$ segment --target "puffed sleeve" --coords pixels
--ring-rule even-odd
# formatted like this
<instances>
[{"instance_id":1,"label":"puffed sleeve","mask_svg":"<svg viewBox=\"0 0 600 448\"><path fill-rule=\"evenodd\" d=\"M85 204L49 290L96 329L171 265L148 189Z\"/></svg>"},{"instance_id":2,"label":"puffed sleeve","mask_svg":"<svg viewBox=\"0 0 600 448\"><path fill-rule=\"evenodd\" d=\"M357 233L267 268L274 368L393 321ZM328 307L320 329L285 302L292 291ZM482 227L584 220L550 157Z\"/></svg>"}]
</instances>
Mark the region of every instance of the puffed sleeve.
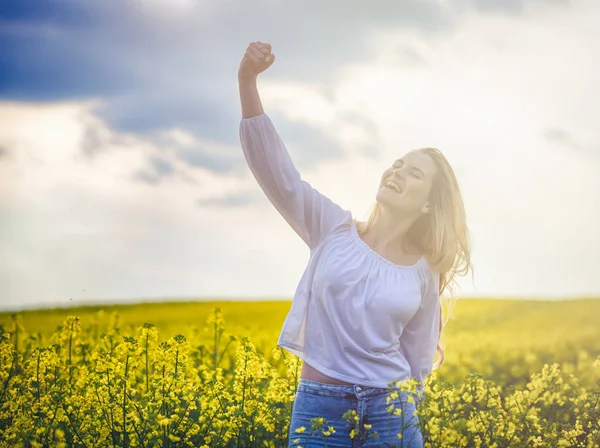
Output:
<instances>
[{"instance_id":1,"label":"puffed sleeve","mask_svg":"<svg viewBox=\"0 0 600 448\"><path fill-rule=\"evenodd\" d=\"M439 275L429 269L427 282L423 285L421 305L415 314L404 328L400 338L401 349L411 368L411 377L415 378L421 383L417 390L421 399L425 398L423 383L433 369L433 363L438 343L441 309L439 291Z\"/></svg>"},{"instance_id":2,"label":"puffed sleeve","mask_svg":"<svg viewBox=\"0 0 600 448\"><path fill-rule=\"evenodd\" d=\"M306 181L302 179L277 131L269 117L264 113L258 116L241 119L239 133L244 156L257 182L269 200L293 229L312 250L316 247L338 226L351 218L351 213L344 209L314 188Z\"/></svg>"}]
</instances>

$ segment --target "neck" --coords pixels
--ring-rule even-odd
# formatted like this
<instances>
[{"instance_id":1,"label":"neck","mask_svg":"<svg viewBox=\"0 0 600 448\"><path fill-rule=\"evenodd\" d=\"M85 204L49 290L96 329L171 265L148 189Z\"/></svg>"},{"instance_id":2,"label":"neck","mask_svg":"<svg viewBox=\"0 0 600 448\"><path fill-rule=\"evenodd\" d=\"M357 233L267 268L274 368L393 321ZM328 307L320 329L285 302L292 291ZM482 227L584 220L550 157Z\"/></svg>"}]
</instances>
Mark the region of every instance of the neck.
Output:
<instances>
[{"instance_id":1,"label":"neck","mask_svg":"<svg viewBox=\"0 0 600 448\"><path fill-rule=\"evenodd\" d=\"M368 238L373 249L377 251L388 252L396 252L413 253L415 249L408 240L408 231L416 219L410 216L404 217L394 216L382 207L379 211L379 213L368 232Z\"/></svg>"}]
</instances>

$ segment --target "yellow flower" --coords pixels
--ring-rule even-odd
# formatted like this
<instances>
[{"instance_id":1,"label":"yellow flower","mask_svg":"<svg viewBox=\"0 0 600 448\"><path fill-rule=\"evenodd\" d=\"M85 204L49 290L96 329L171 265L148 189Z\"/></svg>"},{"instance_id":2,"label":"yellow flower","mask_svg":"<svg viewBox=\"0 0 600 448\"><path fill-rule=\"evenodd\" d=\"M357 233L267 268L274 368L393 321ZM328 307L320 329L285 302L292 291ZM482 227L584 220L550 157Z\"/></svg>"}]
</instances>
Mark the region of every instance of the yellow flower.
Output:
<instances>
[{"instance_id":1,"label":"yellow flower","mask_svg":"<svg viewBox=\"0 0 600 448\"><path fill-rule=\"evenodd\" d=\"M64 440L65 434L63 430L57 428L55 431L55 436L60 440Z\"/></svg>"},{"instance_id":2,"label":"yellow flower","mask_svg":"<svg viewBox=\"0 0 600 448\"><path fill-rule=\"evenodd\" d=\"M352 438L353 439L356 434L356 430L354 429L353 428L350 432L350 438Z\"/></svg>"},{"instance_id":3,"label":"yellow flower","mask_svg":"<svg viewBox=\"0 0 600 448\"><path fill-rule=\"evenodd\" d=\"M171 422L169 418L164 418L159 420L159 425L162 426L168 426L170 423Z\"/></svg>"},{"instance_id":4,"label":"yellow flower","mask_svg":"<svg viewBox=\"0 0 600 448\"><path fill-rule=\"evenodd\" d=\"M372 425L370 424L364 424L364 428L368 430L372 428Z\"/></svg>"},{"instance_id":5,"label":"yellow flower","mask_svg":"<svg viewBox=\"0 0 600 448\"><path fill-rule=\"evenodd\" d=\"M279 360L281 356L281 354L277 347L275 347L272 352L272 356L273 360Z\"/></svg>"},{"instance_id":6,"label":"yellow flower","mask_svg":"<svg viewBox=\"0 0 600 448\"><path fill-rule=\"evenodd\" d=\"M300 433L304 433L306 429L304 426L302 426L298 428L295 431L295 432Z\"/></svg>"}]
</instances>

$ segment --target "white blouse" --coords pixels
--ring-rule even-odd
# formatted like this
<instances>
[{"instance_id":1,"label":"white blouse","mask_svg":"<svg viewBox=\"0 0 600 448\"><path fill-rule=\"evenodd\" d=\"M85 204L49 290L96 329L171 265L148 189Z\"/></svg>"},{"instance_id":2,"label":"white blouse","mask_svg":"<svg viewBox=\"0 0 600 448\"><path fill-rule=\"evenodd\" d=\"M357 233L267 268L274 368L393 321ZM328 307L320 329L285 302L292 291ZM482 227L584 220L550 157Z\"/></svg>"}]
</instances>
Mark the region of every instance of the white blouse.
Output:
<instances>
[{"instance_id":1,"label":"white blouse","mask_svg":"<svg viewBox=\"0 0 600 448\"><path fill-rule=\"evenodd\" d=\"M418 392L423 397L422 383L432 370L439 334L440 313L439 292L439 275L432 270L424 257L412 266L396 265L369 247L359 236L350 211L344 209L303 180L294 165L286 148L269 117L264 113L254 117L241 119L239 132L244 155L252 173L269 200L310 249L310 259L298 285L277 344L327 376L358 385L386 388L388 383L413 377L421 382Z\"/></svg>"}]
</instances>

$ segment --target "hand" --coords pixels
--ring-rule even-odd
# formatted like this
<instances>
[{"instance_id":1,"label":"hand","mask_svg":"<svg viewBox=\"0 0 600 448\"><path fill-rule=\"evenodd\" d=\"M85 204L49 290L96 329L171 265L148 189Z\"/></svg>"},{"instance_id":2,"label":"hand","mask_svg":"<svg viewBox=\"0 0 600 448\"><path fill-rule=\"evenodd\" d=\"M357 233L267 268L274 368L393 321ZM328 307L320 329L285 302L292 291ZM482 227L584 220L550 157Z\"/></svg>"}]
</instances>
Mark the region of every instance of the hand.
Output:
<instances>
[{"instance_id":1,"label":"hand","mask_svg":"<svg viewBox=\"0 0 600 448\"><path fill-rule=\"evenodd\" d=\"M238 69L238 79L254 79L261 73L271 66L275 59L275 55L270 52L272 48L270 44L257 41L249 44Z\"/></svg>"}]
</instances>

